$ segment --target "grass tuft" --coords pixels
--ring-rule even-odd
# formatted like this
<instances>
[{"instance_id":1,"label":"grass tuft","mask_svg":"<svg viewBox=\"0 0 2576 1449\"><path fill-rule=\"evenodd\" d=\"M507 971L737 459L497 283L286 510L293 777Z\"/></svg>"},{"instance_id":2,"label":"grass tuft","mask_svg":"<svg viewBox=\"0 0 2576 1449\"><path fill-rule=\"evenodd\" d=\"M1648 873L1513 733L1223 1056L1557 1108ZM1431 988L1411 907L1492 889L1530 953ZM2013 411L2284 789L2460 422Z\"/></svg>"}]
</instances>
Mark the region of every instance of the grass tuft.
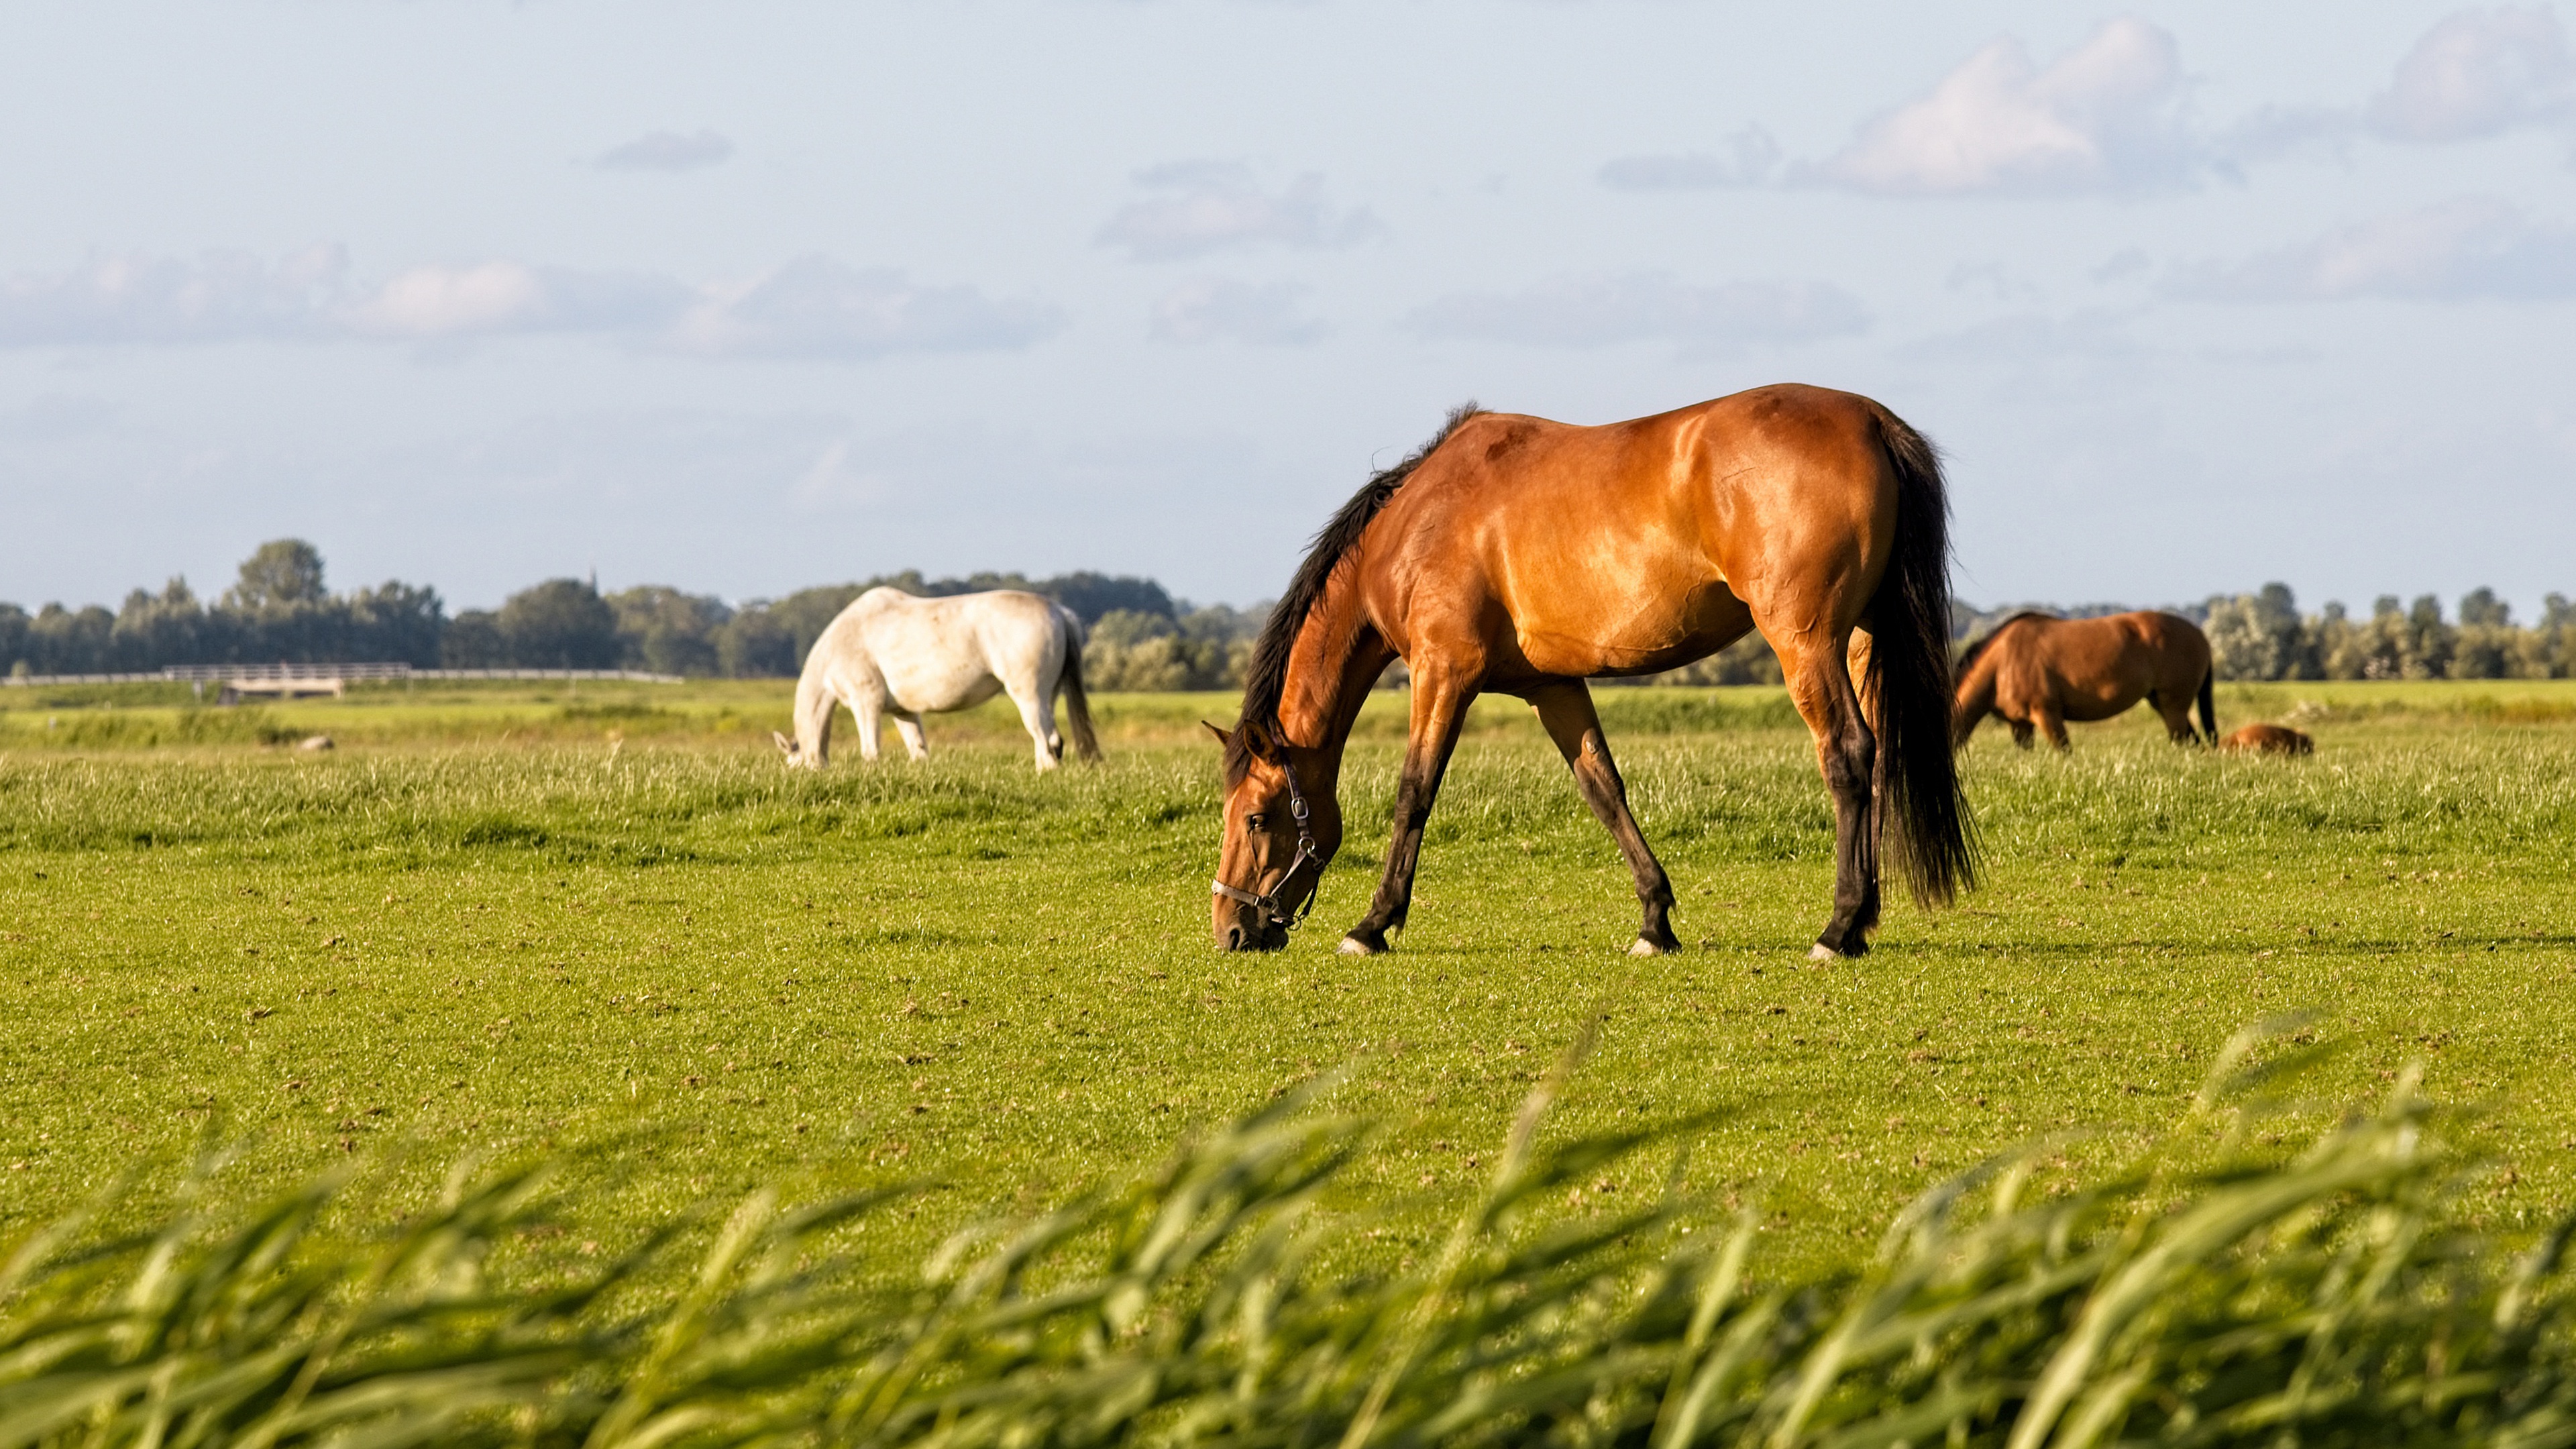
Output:
<instances>
[{"instance_id":1,"label":"grass tuft","mask_svg":"<svg viewBox=\"0 0 2576 1449\"><path fill-rule=\"evenodd\" d=\"M1758 1217L1673 1194L1619 1213L1568 1219L1541 1205L1689 1129L1547 1137L1541 1121L1565 1070L1547 1073L1437 1255L1400 1272L1334 1273L1330 1247L1368 1219L1322 1209L1329 1187L1368 1155L1373 1123L1329 1112L1325 1082L1183 1143L1152 1167L1028 1217L963 1224L910 1275L869 1274L852 1254L873 1220L917 1200L893 1186L793 1209L765 1187L736 1203L675 1293L637 1293L638 1278L689 1231L680 1214L608 1266L555 1287L494 1284L486 1266L507 1237L548 1213L545 1164L463 1179L373 1243L341 1243L314 1231L349 1176L324 1176L251 1212L224 1211L215 1175L192 1178L181 1208L152 1232L91 1242L77 1220L30 1237L0 1275L0 1446L522 1444L645 1445L1506 1444L1766 1445L2563 1444L2576 1434L2576 1342L2564 1268L2573 1219L2518 1255L2457 1212L2475 1162L2449 1144L2460 1119L2423 1099L2410 1076L2283 1158L2245 1154L2248 1129L2288 1120L2264 1092L2296 1067L2278 1024L2239 1036L2180 1122L2101 1178L2040 1191L2031 1170L2047 1143L1996 1157L1935 1186L1893 1216L1875 1260L1857 1273L1765 1277Z\"/></svg>"}]
</instances>

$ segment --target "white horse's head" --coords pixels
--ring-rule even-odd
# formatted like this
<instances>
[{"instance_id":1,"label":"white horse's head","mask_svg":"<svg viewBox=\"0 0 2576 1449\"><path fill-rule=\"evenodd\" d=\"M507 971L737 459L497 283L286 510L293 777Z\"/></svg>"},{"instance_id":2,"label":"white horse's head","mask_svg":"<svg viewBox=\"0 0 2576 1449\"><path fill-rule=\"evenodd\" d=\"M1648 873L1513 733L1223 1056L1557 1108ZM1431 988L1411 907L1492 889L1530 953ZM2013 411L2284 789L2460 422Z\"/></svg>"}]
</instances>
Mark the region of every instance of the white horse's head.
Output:
<instances>
[{"instance_id":1,"label":"white horse's head","mask_svg":"<svg viewBox=\"0 0 2576 1449\"><path fill-rule=\"evenodd\" d=\"M819 753L806 751L800 741L773 730L773 739L781 751L787 768L819 769L821 765Z\"/></svg>"}]
</instances>

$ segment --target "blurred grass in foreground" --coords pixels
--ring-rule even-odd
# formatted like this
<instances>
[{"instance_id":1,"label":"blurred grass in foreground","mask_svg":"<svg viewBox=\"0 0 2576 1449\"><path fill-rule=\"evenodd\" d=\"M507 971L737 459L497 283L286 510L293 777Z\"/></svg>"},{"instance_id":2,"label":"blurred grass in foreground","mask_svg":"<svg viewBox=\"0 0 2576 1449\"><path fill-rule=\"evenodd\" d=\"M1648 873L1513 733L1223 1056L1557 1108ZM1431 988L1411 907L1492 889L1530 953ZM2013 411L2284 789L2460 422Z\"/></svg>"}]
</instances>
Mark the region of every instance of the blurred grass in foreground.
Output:
<instances>
[{"instance_id":1,"label":"blurred grass in foreground","mask_svg":"<svg viewBox=\"0 0 2576 1449\"><path fill-rule=\"evenodd\" d=\"M1389 1275L1336 1275L1323 1250L1368 1220L1320 1210L1321 1191L1371 1150L1369 1123L1323 1111L1330 1093L1303 1093L1182 1145L1161 1163L1041 1213L964 1224L907 1279L855 1268L896 1187L790 1210L768 1189L741 1199L676 1295L628 1291L681 1225L669 1221L610 1264L557 1286L493 1286L488 1260L547 1215L543 1164L450 1183L375 1244L340 1244L312 1232L346 1175L323 1178L254 1212L225 1201L219 1174L199 1175L159 1229L99 1243L70 1220L20 1242L0 1273L0 1445L248 1446L453 1444L758 1445L1772 1445L2562 1445L2576 1438L2576 1344L2563 1268L2568 1222L2519 1256L2456 1217L2469 1167L2409 1072L2376 1110L2350 1112L2285 1161L2242 1149L2281 1116L2303 1052L2251 1030L2232 1040L2182 1122L2090 1181L2048 1174L2046 1141L1982 1163L1928 1190L1889 1220L1866 1267L1805 1279L1771 1273L1754 1215L1670 1193L1630 1211L1567 1216L1532 1209L1637 1155L1687 1147L1693 1126L1547 1140L1540 1123L1566 1063L1527 1098L1490 1175L1425 1261Z\"/></svg>"}]
</instances>

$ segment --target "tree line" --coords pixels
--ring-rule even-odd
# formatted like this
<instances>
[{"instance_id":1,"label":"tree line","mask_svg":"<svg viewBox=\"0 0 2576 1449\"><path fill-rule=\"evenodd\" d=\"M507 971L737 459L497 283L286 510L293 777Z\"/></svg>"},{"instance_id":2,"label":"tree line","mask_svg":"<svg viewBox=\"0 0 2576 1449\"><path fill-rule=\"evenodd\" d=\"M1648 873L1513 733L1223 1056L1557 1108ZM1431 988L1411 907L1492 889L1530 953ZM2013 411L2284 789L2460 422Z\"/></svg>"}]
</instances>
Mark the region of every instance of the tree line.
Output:
<instances>
[{"instance_id":1,"label":"tree line","mask_svg":"<svg viewBox=\"0 0 2576 1449\"><path fill-rule=\"evenodd\" d=\"M1147 578L1076 572L1040 579L995 571L928 580L917 569L735 605L661 584L603 594L589 580L553 578L509 596L498 609L449 613L435 589L397 581L337 594L327 589L321 552L303 539L265 542L240 565L235 583L210 604L175 577L159 591L131 590L120 608L0 605L0 659L14 675L148 672L172 665L386 661L426 668L624 668L695 677L793 677L822 628L865 589L887 584L924 597L1017 587L1058 600L1086 624L1085 682L1098 691L1238 688L1268 607L1193 606ZM2447 617L2438 597L2379 597L2367 619L2353 616L2337 601L2303 615L2289 586L2274 582L2257 591L2175 608L2209 633L2219 678L2234 680L2336 679L2559 678L2576 675L2576 604L2552 592L2535 624L2519 626L2490 588L2471 590ZM1781 682L1779 661L1757 632L1709 659L1635 683L1760 684ZM2024 606L1979 611L1963 604L1953 610L1953 638L1973 638ZM2103 603L2048 611L2078 617L2121 611Z\"/></svg>"},{"instance_id":2,"label":"tree line","mask_svg":"<svg viewBox=\"0 0 2576 1449\"><path fill-rule=\"evenodd\" d=\"M2483 586L2463 595L2449 618L2436 595L2421 595L2402 607L2397 595L2379 596L2367 618L2353 617L2341 602L2329 602L2317 614L2301 614L2291 588L2275 581L2255 593L2210 597L2199 615L2211 643L2216 675L2229 680L2566 678L2576 673L2576 604L2558 592L2546 595L2540 618L2528 627L2514 623L2509 605Z\"/></svg>"},{"instance_id":3,"label":"tree line","mask_svg":"<svg viewBox=\"0 0 2576 1449\"><path fill-rule=\"evenodd\" d=\"M264 543L240 565L235 584L212 602L201 600L181 577L156 592L135 588L117 610L50 603L35 612L0 602L0 662L14 675L152 672L173 665L399 662L418 668L622 668L698 677L792 677L823 627L865 589L887 584L924 597L1017 587L1057 600L1082 618L1089 632L1085 672L1091 687L1108 690L1222 688L1238 682L1266 608L1195 607L1150 579L1080 571L1042 579L993 571L931 580L912 570L735 605L661 584L602 594L590 580L555 578L510 595L498 609L449 612L435 589L396 581L336 594L326 586L324 557L309 541L285 539Z\"/></svg>"}]
</instances>

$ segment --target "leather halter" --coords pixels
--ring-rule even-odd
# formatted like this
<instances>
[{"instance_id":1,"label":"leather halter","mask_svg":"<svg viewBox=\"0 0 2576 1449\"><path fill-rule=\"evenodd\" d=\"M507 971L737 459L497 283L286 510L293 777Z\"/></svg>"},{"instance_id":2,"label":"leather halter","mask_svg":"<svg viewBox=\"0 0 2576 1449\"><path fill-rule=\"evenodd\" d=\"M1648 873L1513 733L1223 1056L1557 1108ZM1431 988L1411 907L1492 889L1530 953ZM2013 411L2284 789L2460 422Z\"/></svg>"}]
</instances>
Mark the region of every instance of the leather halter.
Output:
<instances>
[{"instance_id":1,"label":"leather halter","mask_svg":"<svg viewBox=\"0 0 2576 1449\"><path fill-rule=\"evenodd\" d=\"M1270 891L1257 894L1234 887L1221 880L1212 882L1212 894L1251 907L1265 918L1265 923L1294 929L1312 909L1319 890L1310 891L1293 915L1280 907L1278 897L1309 862L1319 862L1323 859L1309 829L1309 808L1293 769L1283 754L1279 763L1286 780L1298 839L1296 855Z\"/></svg>"}]
</instances>

